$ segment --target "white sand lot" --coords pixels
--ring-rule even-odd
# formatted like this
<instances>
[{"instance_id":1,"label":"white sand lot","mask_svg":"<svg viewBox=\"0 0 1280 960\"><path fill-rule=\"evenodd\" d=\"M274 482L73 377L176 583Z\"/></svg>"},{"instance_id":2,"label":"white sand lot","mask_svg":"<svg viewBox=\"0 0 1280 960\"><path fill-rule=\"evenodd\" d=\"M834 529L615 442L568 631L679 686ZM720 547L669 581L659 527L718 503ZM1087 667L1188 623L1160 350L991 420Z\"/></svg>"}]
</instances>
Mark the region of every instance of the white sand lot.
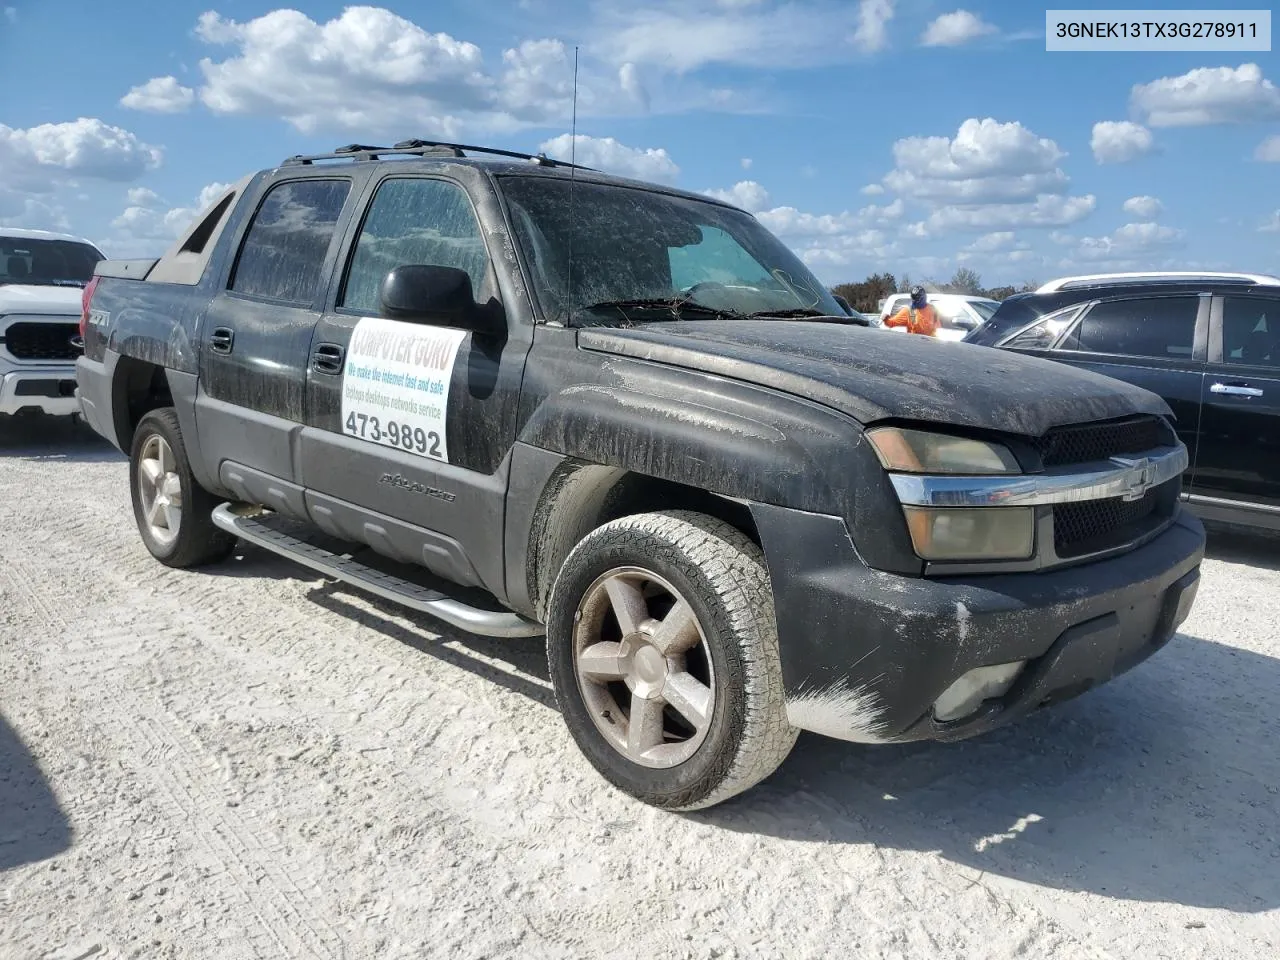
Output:
<instances>
[{"instance_id":1,"label":"white sand lot","mask_svg":"<svg viewBox=\"0 0 1280 960\"><path fill-rule=\"evenodd\" d=\"M1003 732L963 744L866 748L804 736L777 776L738 800L695 816L665 815L614 792L580 758L551 703L540 641L487 641L444 630L254 549L210 572L171 572L148 558L132 523L125 461L83 430L41 422L0 425L0 958L44 958L700 957L999 958L1274 958L1280 955L1280 543L1214 537L1197 608L1182 635L1152 660L1110 685Z\"/></svg>"}]
</instances>

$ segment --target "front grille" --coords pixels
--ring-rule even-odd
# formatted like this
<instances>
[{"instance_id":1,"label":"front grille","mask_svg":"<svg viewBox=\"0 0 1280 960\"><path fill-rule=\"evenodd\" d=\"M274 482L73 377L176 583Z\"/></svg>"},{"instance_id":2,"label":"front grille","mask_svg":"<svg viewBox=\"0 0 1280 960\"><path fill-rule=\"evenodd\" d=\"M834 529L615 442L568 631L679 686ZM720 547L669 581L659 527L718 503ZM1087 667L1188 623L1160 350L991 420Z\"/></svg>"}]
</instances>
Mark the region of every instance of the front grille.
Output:
<instances>
[{"instance_id":1,"label":"front grille","mask_svg":"<svg viewBox=\"0 0 1280 960\"><path fill-rule=\"evenodd\" d=\"M1057 557L1065 559L1101 552L1126 545L1163 525L1172 514L1180 488L1180 479L1175 479L1150 490L1140 499L1129 501L1118 498L1059 504L1053 507L1054 544Z\"/></svg>"},{"instance_id":2,"label":"front grille","mask_svg":"<svg viewBox=\"0 0 1280 960\"><path fill-rule=\"evenodd\" d=\"M9 353L16 359L46 361L75 360L81 355L80 349L71 343L79 334L79 328L77 323L53 323L19 322L11 325L3 332L4 344Z\"/></svg>"},{"instance_id":3,"label":"front grille","mask_svg":"<svg viewBox=\"0 0 1280 960\"><path fill-rule=\"evenodd\" d=\"M1038 440L1037 444L1046 468L1105 460L1114 456L1143 453L1157 447L1173 445L1176 439L1166 421L1158 417L1141 417L1125 420L1056 428Z\"/></svg>"}]
</instances>

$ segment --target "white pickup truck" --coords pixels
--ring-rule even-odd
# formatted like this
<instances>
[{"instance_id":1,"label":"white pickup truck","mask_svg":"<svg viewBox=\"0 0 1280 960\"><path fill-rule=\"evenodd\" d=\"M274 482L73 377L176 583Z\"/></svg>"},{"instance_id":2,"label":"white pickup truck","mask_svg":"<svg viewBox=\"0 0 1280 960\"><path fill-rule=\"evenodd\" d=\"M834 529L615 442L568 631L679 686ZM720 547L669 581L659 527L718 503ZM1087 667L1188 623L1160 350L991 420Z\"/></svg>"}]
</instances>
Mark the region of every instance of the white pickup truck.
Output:
<instances>
[{"instance_id":1,"label":"white pickup truck","mask_svg":"<svg viewBox=\"0 0 1280 960\"><path fill-rule=\"evenodd\" d=\"M75 361L82 351L80 323L83 290L98 261L106 258L92 243L77 237L44 231L0 228L0 415L12 415L27 409L54 415L77 414Z\"/></svg>"}]
</instances>

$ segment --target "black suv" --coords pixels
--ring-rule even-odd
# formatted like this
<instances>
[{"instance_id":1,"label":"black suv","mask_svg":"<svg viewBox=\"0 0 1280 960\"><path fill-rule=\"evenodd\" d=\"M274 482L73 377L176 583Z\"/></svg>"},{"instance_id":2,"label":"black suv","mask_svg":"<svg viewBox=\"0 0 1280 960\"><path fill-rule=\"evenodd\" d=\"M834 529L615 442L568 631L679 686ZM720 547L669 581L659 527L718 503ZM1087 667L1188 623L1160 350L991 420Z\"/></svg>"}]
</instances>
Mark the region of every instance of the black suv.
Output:
<instances>
[{"instance_id":1,"label":"black suv","mask_svg":"<svg viewBox=\"0 0 1280 960\"><path fill-rule=\"evenodd\" d=\"M1190 452L1192 464L1183 493L1197 512L1206 519L1280 531L1280 278L1247 274L1188 274L1099 275L1055 280L1032 293L1011 296L985 325L966 337L966 341L1051 358L1111 376L1159 393L1176 413L1178 433Z\"/></svg>"}]
</instances>

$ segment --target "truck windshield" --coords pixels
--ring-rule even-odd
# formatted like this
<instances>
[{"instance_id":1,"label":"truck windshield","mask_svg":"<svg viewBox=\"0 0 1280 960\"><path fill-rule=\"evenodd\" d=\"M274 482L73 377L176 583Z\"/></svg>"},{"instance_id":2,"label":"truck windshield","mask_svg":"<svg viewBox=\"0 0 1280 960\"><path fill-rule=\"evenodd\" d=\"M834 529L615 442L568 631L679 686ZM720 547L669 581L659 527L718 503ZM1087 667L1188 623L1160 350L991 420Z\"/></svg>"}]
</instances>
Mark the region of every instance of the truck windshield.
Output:
<instances>
[{"instance_id":1,"label":"truck windshield","mask_svg":"<svg viewBox=\"0 0 1280 960\"><path fill-rule=\"evenodd\" d=\"M547 318L575 323L641 322L671 317L655 306L670 301L683 319L695 319L715 315L767 316L772 314L845 316L845 312L798 258L749 214L716 204L637 188L577 181L571 204L568 180L537 176L505 176L499 182L510 210L517 240L532 271L539 305ZM680 310L680 304L711 308L706 310Z\"/></svg>"},{"instance_id":2,"label":"truck windshield","mask_svg":"<svg viewBox=\"0 0 1280 960\"><path fill-rule=\"evenodd\" d=\"M67 286L84 286L92 276L96 263L103 258L101 253L88 244L64 240L10 237L0 235L0 285L9 284Z\"/></svg>"}]
</instances>

